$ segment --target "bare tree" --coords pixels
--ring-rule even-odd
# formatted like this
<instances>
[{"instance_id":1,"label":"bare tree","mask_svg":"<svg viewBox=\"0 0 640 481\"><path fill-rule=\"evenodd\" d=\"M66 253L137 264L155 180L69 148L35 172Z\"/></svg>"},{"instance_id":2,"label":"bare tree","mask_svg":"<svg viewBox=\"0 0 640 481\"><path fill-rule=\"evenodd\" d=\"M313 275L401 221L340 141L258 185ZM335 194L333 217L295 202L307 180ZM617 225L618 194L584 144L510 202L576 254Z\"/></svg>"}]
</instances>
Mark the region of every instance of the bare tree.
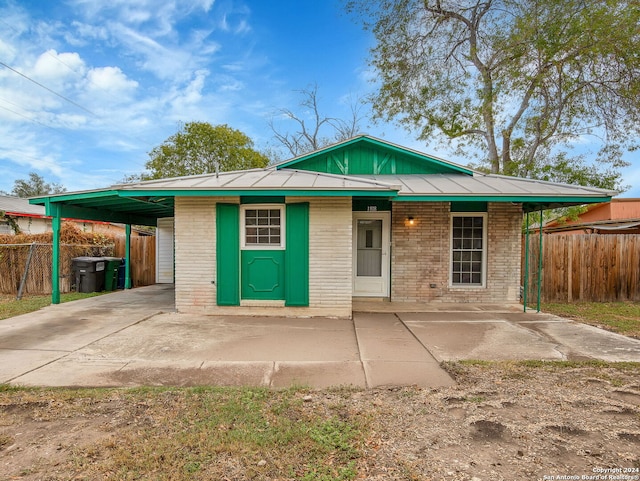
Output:
<instances>
[{"instance_id":1,"label":"bare tree","mask_svg":"<svg viewBox=\"0 0 640 481\"><path fill-rule=\"evenodd\" d=\"M269 125L273 132L275 140L287 149L291 155L295 157L305 153L317 150L329 144L342 141L355 136L359 133L364 103L361 98L352 98L350 104L350 116L346 119L326 116L320 112L317 83L309 87L298 91L301 95L302 99L299 105L302 110L298 112L285 108L277 110L277 115L269 119ZM283 131L276 124L275 117L283 118L284 121L291 121L295 126L295 132Z\"/></svg>"}]
</instances>

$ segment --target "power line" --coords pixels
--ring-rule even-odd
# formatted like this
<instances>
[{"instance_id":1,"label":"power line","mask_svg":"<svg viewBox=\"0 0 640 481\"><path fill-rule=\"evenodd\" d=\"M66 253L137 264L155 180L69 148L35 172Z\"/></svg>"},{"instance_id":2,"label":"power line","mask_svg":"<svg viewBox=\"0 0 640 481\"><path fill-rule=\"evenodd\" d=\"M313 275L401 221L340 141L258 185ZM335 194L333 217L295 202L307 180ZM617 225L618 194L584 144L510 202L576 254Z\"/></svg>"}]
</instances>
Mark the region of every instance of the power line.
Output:
<instances>
[{"instance_id":1,"label":"power line","mask_svg":"<svg viewBox=\"0 0 640 481\"><path fill-rule=\"evenodd\" d=\"M0 61L0 65L1 65L19 75L42 88L55 95L70 103L80 109L96 117L99 117L95 113L89 110L81 105L49 88L24 74L19 71Z\"/></svg>"},{"instance_id":2,"label":"power line","mask_svg":"<svg viewBox=\"0 0 640 481\"><path fill-rule=\"evenodd\" d=\"M7 111L12 113L25 119L38 124L44 127L50 128L56 130L60 130L56 128L45 124L39 121L22 114L6 107L0 105L0 108Z\"/></svg>"},{"instance_id":3,"label":"power line","mask_svg":"<svg viewBox=\"0 0 640 481\"><path fill-rule=\"evenodd\" d=\"M61 130L54 126L48 125L28 116L15 111L6 107L0 105L0 109L1 108L12 113L32 122L36 123L40 125L54 130L61 131ZM21 108L21 106L2 97L0 97L0 100L16 107Z\"/></svg>"}]
</instances>

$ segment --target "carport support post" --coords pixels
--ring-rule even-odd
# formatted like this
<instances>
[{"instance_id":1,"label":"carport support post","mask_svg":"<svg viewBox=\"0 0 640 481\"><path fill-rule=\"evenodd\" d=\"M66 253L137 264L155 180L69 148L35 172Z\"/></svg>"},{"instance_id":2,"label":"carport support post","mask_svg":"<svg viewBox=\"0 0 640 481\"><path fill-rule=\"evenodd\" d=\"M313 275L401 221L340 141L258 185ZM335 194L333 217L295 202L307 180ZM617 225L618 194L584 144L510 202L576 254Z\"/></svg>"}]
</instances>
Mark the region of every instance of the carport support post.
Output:
<instances>
[{"instance_id":1,"label":"carport support post","mask_svg":"<svg viewBox=\"0 0 640 481\"><path fill-rule=\"evenodd\" d=\"M131 279L130 250L131 226L130 224L126 224L125 229L125 285L125 289L131 289L132 286Z\"/></svg>"},{"instance_id":2,"label":"carport support post","mask_svg":"<svg viewBox=\"0 0 640 481\"><path fill-rule=\"evenodd\" d=\"M528 289L529 285L529 232L530 234L529 225L529 212L527 211L526 215L525 248L525 254L524 277L524 288L523 299L524 311L526 314L527 310Z\"/></svg>"},{"instance_id":3,"label":"carport support post","mask_svg":"<svg viewBox=\"0 0 640 481\"><path fill-rule=\"evenodd\" d=\"M543 211L541 207L540 211L539 236L539 255L537 287L537 312L540 312L541 308L541 295L542 279L543 257L543 238L542 219Z\"/></svg>"},{"instance_id":4,"label":"carport support post","mask_svg":"<svg viewBox=\"0 0 640 481\"><path fill-rule=\"evenodd\" d=\"M59 281L60 277L60 237L61 223L60 206L55 203L50 203L48 214L52 216L52 296L51 300L52 304L60 304L60 285Z\"/></svg>"}]
</instances>

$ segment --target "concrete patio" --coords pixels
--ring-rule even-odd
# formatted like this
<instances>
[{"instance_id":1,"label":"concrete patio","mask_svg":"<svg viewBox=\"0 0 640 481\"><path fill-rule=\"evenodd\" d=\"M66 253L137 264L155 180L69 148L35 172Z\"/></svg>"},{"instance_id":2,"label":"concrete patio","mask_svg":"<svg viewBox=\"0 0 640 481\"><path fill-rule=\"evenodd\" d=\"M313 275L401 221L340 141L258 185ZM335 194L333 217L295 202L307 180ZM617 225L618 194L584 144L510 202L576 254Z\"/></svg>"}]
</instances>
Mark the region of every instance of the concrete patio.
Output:
<instances>
[{"instance_id":1,"label":"concrete patio","mask_svg":"<svg viewBox=\"0 0 640 481\"><path fill-rule=\"evenodd\" d=\"M108 294L67 304L53 305L36 312L0 321L0 382L21 385L53 386L220 385L247 385L279 388L297 384L321 388L329 386L350 385L365 388L388 385L414 385L432 387L453 384L452 380L439 365L440 361L467 359L501 360L518 359L600 359L610 361L640 361L640 341L546 314L522 313L518 305L412 305L383 302L355 302L353 319L214 316L178 314L174 312L173 286L157 285Z\"/></svg>"}]
</instances>

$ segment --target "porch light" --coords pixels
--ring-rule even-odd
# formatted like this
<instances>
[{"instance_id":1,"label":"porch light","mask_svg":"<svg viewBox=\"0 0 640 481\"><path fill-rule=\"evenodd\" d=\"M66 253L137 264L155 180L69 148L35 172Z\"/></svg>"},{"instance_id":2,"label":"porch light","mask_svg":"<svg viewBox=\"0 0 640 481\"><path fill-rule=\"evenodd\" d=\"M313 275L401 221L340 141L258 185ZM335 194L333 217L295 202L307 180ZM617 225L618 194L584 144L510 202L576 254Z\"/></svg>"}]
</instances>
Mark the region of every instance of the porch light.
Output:
<instances>
[{"instance_id":1,"label":"porch light","mask_svg":"<svg viewBox=\"0 0 640 481\"><path fill-rule=\"evenodd\" d=\"M411 226L415 225L415 222L414 217L410 216L407 218L407 222L409 226Z\"/></svg>"}]
</instances>

